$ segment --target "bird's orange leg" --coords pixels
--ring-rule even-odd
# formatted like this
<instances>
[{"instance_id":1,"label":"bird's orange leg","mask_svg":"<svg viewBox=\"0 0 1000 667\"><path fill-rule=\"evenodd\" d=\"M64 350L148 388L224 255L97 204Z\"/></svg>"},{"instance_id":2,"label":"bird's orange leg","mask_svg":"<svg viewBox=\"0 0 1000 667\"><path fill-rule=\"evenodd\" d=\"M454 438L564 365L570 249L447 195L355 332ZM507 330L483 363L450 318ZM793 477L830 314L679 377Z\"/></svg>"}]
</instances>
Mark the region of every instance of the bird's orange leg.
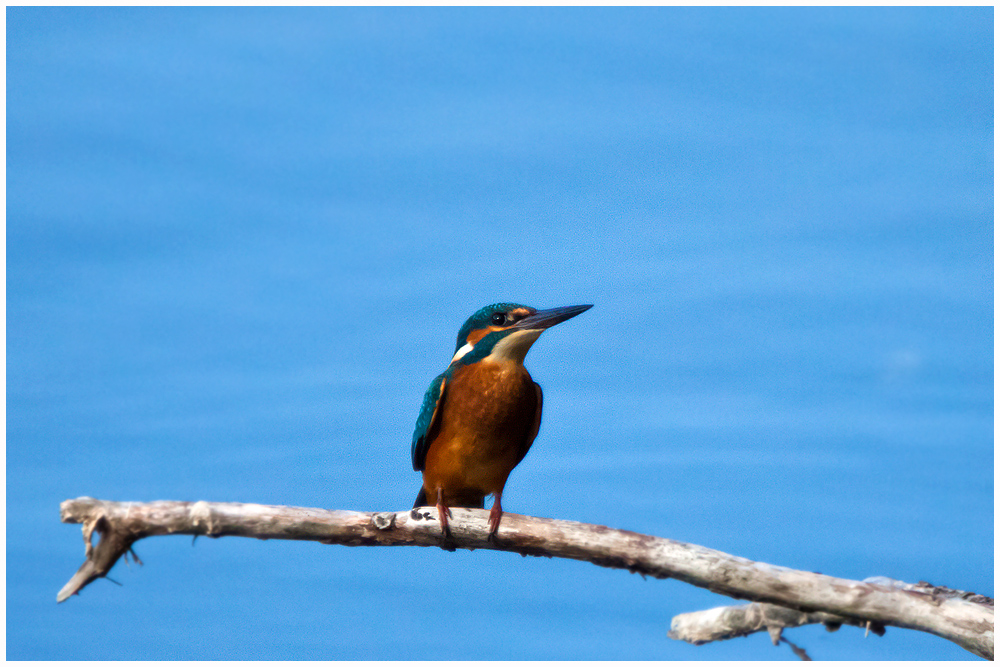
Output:
<instances>
[{"instance_id":1,"label":"bird's orange leg","mask_svg":"<svg viewBox=\"0 0 1000 667\"><path fill-rule=\"evenodd\" d=\"M450 532L448 519L451 515L450 510L444 503L442 488L437 488L437 498L436 509L437 509L442 530L443 538L447 539L450 535Z\"/></svg>"},{"instance_id":2,"label":"bird's orange leg","mask_svg":"<svg viewBox=\"0 0 1000 667\"><path fill-rule=\"evenodd\" d=\"M502 492L495 492L495 500L490 512L489 519L489 527L488 538L492 539L497 532L502 514L501 499Z\"/></svg>"}]
</instances>

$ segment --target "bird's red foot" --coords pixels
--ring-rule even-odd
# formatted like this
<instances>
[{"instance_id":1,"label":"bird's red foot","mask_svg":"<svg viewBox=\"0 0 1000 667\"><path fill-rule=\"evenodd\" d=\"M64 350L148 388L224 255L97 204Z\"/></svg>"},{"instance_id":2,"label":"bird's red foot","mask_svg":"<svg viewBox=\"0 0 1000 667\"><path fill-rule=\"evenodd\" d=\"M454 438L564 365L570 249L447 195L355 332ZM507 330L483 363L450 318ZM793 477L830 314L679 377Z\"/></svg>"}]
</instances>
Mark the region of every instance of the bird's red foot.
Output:
<instances>
[{"instance_id":1,"label":"bird's red foot","mask_svg":"<svg viewBox=\"0 0 1000 667\"><path fill-rule=\"evenodd\" d=\"M447 539L450 535L449 521L448 520L451 515L450 510L444 503L442 490L438 488L436 509L437 509L442 530L443 537Z\"/></svg>"},{"instance_id":2,"label":"bird's red foot","mask_svg":"<svg viewBox=\"0 0 1000 667\"><path fill-rule=\"evenodd\" d=\"M491 509L489 517L489 526L488 539L492 540L496 535L502 515L501 500L501 494L497 493L495 496L495 501Z\"/></svg>"}]
</instances>

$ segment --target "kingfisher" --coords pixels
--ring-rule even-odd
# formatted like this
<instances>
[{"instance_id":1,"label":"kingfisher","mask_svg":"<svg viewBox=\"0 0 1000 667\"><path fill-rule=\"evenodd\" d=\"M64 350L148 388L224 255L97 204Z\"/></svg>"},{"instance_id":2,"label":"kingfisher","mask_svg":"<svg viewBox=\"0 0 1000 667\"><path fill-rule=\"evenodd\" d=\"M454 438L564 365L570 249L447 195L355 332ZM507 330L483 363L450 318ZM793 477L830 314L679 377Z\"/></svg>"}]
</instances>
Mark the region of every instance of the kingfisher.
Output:
<instances>
[{"instance_id":1,"label":"kingfisher","mask_svg":"<svg viewBox=\"0 0 1000 667\"><path fill-rule=\"evenodd\" d=\"M449 534L449 507L483 508L486 496L493 494L494 500L489 517L489 538L495 535L502 515L501 498L508 476L526 455L538 432L542 409L542 390L522 365L527 352L544 330L590 309L593 305L580 305L541 310L515 303L496 303L478 310L464 324L458 333L456 350L448 368L434 379L425 394L413 437L411 450L413 469L423 473L423 483L413 507L428 506L428 499L435 503L445 539Z\"/></svg>"}]
</instances>

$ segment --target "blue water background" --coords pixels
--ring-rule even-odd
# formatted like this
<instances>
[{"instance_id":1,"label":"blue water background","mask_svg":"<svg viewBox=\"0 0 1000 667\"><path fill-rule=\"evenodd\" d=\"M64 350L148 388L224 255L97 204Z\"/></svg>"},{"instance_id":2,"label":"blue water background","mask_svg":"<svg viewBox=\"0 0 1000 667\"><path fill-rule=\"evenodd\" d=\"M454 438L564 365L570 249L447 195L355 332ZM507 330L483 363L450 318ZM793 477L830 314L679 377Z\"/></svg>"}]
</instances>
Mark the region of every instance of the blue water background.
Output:
<instances>
[{"instance_id":1,"label":"blue water background","mask_svg":"<svg viewBox=\"0 0 1000 667\"><path fill-rule=\"evenodd\" d=\"M154 538L135 545L145 566L122 566L61 606L54 595L83 561L80 528L58 523L58 503L68 498L237 501L360 510L407 509L420 485L408 459L412 429L426 384L448 364L461 322L481 305L506 299L541 307L593 302L594 309L542 335L526 362L547 396L540 436L508 484L503 506L511 512L591 522L687 541L757 560L854 579L881 575L993 594L993 8L603 9L191 9L8 8L7 17L7 657L11 659L795 659L761 635L696 648L665 637L672 616L731 602L708 591L574 562L483 551L355 548L241 539ZM787 633L817 659L965 659L973 656L943 639L891 627L885 637L811 627Z\"/></svg>"}]
</instances>

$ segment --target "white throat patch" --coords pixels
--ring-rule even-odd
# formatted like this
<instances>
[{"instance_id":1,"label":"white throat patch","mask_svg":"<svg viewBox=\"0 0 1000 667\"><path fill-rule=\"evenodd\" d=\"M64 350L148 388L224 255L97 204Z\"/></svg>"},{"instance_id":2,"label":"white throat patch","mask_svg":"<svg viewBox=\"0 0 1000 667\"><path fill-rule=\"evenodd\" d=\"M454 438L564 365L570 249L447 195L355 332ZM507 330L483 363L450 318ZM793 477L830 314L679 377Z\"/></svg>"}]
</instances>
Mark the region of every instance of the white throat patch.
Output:
<instances>
[{"instance_id":1,"label":"white throat patch","mask_svg":"<svg viewBox=\"0 0 1000 667\"><path fill-rule=\"evenodd\" d=\"M524 329L510 334L499 341L488 356L484 360L497 363L513 361L521 365L529 349L545 329Z\"/></svg>"}]
</instances>

